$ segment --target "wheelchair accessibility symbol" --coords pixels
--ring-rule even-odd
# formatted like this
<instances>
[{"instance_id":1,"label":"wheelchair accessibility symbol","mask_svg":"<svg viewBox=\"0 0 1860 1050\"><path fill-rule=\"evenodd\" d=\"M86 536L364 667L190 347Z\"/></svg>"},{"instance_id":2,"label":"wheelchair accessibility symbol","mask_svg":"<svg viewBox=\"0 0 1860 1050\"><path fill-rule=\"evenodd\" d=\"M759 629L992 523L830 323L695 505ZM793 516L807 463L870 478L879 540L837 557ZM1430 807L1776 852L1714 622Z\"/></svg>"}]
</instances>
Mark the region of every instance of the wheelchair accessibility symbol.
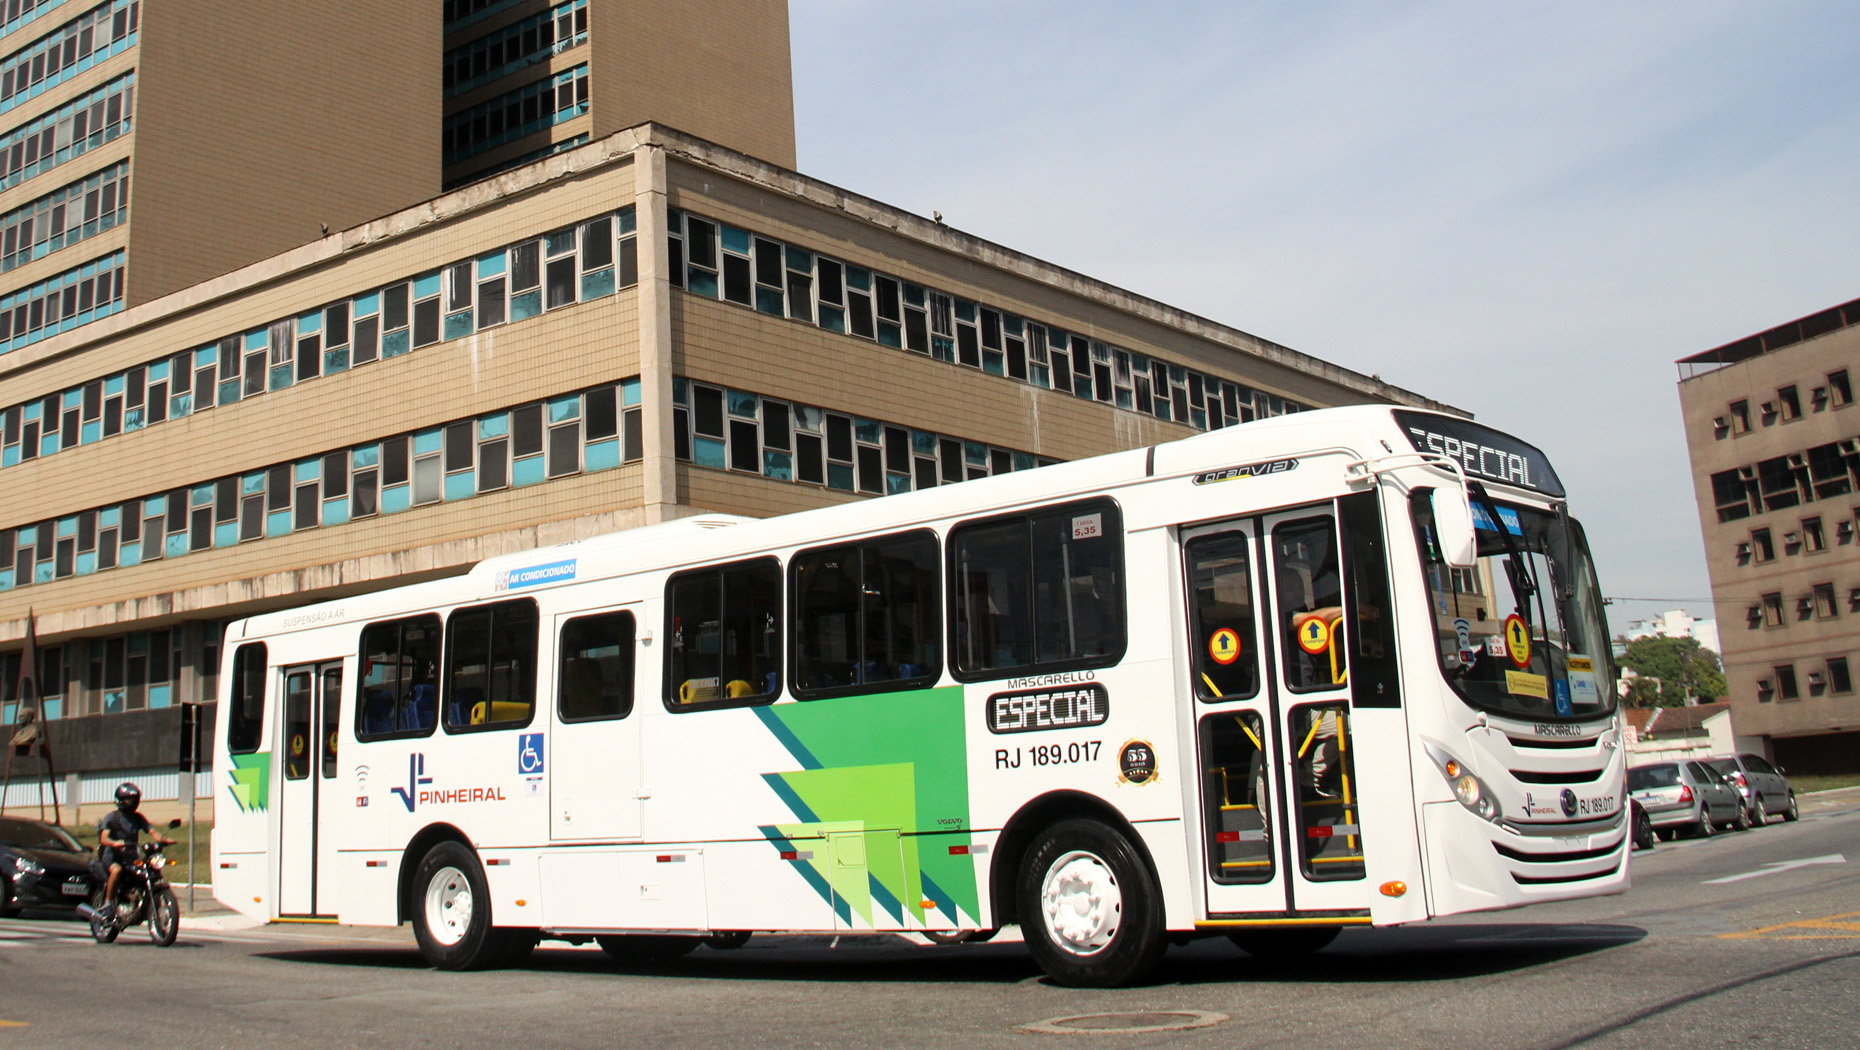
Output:
<instances>
[{"instance_id":1,"label":"wheelchair accessibility symbol","mask_svg":"<svg viewBox=\"0 0 1860 1050\"><path fill-rule=\"evenodd\" d=\"M518 759L519 774L541 774L544 769L544 745L543 734L521 734L518 739L519 750Z\"/></svg>"}]
</instances>

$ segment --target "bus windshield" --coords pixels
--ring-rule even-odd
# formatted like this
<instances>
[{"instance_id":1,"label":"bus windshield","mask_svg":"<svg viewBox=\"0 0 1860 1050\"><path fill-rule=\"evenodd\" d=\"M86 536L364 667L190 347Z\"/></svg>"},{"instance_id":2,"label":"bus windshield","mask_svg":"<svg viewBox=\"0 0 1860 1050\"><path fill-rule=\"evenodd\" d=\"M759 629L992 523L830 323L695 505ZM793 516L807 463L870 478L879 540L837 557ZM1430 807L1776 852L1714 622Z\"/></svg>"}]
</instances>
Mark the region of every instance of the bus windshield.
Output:
<instances>
[{"instance_id":1,"label":"bus windshield","mask_svg":"<svg viewBox=\"0 0 1860 1050\"><path fill-rule=\"evenodd\" d=\"M1440 667L1456 692L1471 704L1502 715L1537 720L1587 720L1611 714L1617 701L1609 640L1587 543L1579 525L1564 515L1493 500L1477 482L1472 487L1478 558L1473 568L1452 568L1442 559L1434 530L1431 492L1416 493L1412 510L1434 617Z\"/></svg>"}]
</instances>

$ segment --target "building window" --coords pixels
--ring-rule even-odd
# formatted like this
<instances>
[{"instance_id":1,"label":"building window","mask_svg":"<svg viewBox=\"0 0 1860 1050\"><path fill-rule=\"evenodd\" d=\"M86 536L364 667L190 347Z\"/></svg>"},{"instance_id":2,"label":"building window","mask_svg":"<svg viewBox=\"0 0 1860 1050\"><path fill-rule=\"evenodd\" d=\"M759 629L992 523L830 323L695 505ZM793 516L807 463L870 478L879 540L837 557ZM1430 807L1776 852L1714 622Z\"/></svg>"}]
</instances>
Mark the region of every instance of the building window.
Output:
<instances>
[{"instance_id":1,"label":"building window","mask_svg":"<svg viewBox=\"0 0 1860 1050\"><path fill-rule=\"evenodd\" d=\"M1795 668L1791 665L1778 665L1773 668L1778 699L1786 701L1799 699L1799 692Z\"/></svg>"},{"instance_id":2,"label":"building window","mask_svg":"<svg viewBox=\"0 0 1860 1050\"><path fill-rule=\"evenodd\" d=\"M1732 401L1728 406L1732 430L1739 435L1751 431L1750 412L1750 406L1747 400Z\"/></svg>"},{"instance_id":3,"label":"building window","mask_svg":"<svg viewBox=\"0 0 1860 1050\"><path fill-rule=\"evenodd\" d=\"M1762 595L1763 622L1767 627L1779 627L1783 625L1783 611L1782 596L1780 592L1773 592Z\"/></svg>"},{"instance_id":4,"label":"building window","mask_svg":"<svg viewBox=\"0 0 1860 1050\"><path fill-rule=\"evenodd\" d=\"M1751 538L1751 544L1754 560L1759 563L1769 562L1775 560L1775 553L1771 530L1765 527L1752 530Z\"/></svg>"},{"instance_id":5,"label":"building window","mask_svg":"<svg viewBox=\"0 0 1860 1050\"><path fill-rule=\"evenodd\" d=\"M1853 681L1847 656L1829 658L1827 662L1827 674L1830 691L1836 694L1847 694L1853 692Z\"/></svg>"},{"instance_id":6,"label":"building window","mask_svg":"<svg viewBox=\"0 0 1860 1050\"><path fill-rule=\"evenodd\" d=\"M110 0L54 29L27 46L0 60L0 112L4 112L133 45L138 26L139 0Z\"/></svg>"},{"instance_id":7,"label":"building window","mask_svg":"<svg viewBox=\"0 0 1860 1050\"><path fill-rule=\"evenodd\" d=\"M1838 615L1834 588L1831 583L1821 583L1813 585L1812 594L1816 617L1823 619L1833 618Z\"/></svg>"},{"instance_id":8,"label":"building window","mask_svg":"<svg viewBox=\"0 0 1860 1050\"><path fill-rule=\"evenodd\" d=\"M443 85L446 98L454 97L570 50L587 41L587 0L569 0L543 12L498 29L447 52L444 59Z\"/></svg>"},{"instance_id":9,"label":"building window","mask_svg":"<svg viewBox=\"0 0 1860 1050\"><path fill-rule=\"evenodd\" d=\"M549 75L447 118L442 129L443 162L448 166L508 143L513 142L588 112L588 64L583 63L560 73Z\"/></svg>"},{"instance_id":10,"label":"building window","mask_svg":"<svg viewBox=\"0 0 1860 1050\"><path fill-rule=\"evenodd\" d=\"M1806 552L1813 553L1825 551L1826 546L1821 517L1817 516L1812 518L1806 518L1801 520L1802 538L1802 543Z\"/></svg>"},{"instance_id":11,"label":"building window","mask_svg":"<svg viewBox=\"0 0 1860 1050\"><path fill-rule=\"evenodd\" d=\"M114 140L131 128L136 75L131 71L21 126L0 134L0 188L10 188Z\"/></svg>"},{"instance_id":12,"label":"building window","mask_svg":"<svg viewBox=\"0 0 1860 1050\"><path fill-rule=\"evenodd\" d=\"M125 160L0 215L0 272L10 270L113 228L127 217L128 193L128 164Z\"/></svg>"},{"instance_id":13,"label":"building window","mask_svg":"<svg viewBox=\"0 0 1860 1050\"><path fill-rule=\"evenodd\" d=\"M0 353L16 349L116 312L122 308L124 253L120 251L0 297Z\"/></svg>"},{"instance_id":14,"label":"building window","mask_svg":"<svg viewBox=\"0 0 1860 1050\"><path fill-rule=\"evenodd\" d=\"M1800 399L1797 387L1793 384L1782 387L1777 390L1777 403L1782 421L1786 422L1801 418L1802 412Z\"/></svg>"},{"instance_id":15,"label":"building window","mask_svg":"<svg viewBox=\"0 0 1860 1050\"><path fill-rule=\"evenodd\" d=\"M1853 403L1852 386L1847 369L1841 369L1827 374L1827 388L1830 402L1833 407L1843 407Z\"/></svg>"},{"instance_id":16,"label":"building window","mask_svg":"<svg viewBox=\"0 0 1860 1050\"><path fill-rule=\"evenodd\" d=\"M0 412L0 468L243 399L403 353L439 339L452 340L492 326L533 317L543 311L540 252L546 240L559 285L552 307L612 294L638 282L635 209L629 206L571 229L447 266L443 272L403 281L263 326ZM45 335L120 309L121 276L80 273L76 287L79 315L45 328ZM16 310L0 309L0 333L11 334L16 345L30 319ZM27 331L23 343L41 337ZM0 334L0 353L10 343Z\"/></svg>"}]
</instances>

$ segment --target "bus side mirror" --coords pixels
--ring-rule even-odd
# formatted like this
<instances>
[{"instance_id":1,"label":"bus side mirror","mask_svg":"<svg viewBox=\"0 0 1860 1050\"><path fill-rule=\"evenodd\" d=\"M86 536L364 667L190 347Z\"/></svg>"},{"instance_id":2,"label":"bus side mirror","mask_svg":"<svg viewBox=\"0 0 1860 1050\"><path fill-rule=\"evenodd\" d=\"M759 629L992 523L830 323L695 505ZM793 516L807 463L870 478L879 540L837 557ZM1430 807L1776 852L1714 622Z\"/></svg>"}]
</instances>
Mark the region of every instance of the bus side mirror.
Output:
<instances>
[{"instance_id":1,"label":"bus side mirror","mask_svg":"<svg viewBox=\"0 0 1860 1050\"><path fill-rule=\"evenodd\" d=\"M1460 568L1471 568L1477 564L1477 541L1470 504L1464 486L1434 488L1431 495L1436 533L1442 555L1449 566Z\"/></svg>"}]
</instances>

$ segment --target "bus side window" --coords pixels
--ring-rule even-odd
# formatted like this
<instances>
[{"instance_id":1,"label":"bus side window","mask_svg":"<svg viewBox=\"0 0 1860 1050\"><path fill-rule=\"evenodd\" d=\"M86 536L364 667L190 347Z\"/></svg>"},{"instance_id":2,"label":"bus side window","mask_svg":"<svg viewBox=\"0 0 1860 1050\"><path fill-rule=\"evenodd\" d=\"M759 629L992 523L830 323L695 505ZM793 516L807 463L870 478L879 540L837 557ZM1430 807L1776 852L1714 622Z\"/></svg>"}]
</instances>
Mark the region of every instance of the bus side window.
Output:
<instances>
[{"instance_id":1,"label":"bus side window","mask_svg":"<svg viewBox=\"0 0 1860 1050\"><path fill-rule=\"evenodd\" d=\"M1044 508L1029 514L965 523L951 531L950 546L953 662L957 670L970 676L994 675L1029 667L1051 670L1106 666L1121 659L1126 642L1121 515L1113 500L1101 499Z\"/></svg>"},{"instance_id":2,"label":"bus side window","mask_svg":"<svg viewBox=\"0 0 1860 1050\"><path fill-rule=\"evenodd\" d=\"M799 552L792 561L793 643L794 693L807 698L933 685L940 668L941 613L938 604L938 541L933 532L922 531L861 541L857 544Z\"/></svg>"},{"instance_id":3,"label":"bus side window","mask_svg":"<svg viewBox=\"0 0 1860 1050\"><path fill-rule=\"evenodd\" d=\"M675 711L711 706L735 706L773 699L780 692L782 577L780 562L773 558L759 559L691 571L673 576L667 587L668 668L665 703Z\"/></svg>"},{"instance_id":4,"label":"bus side window","mask_svg":"<svg viewBox=\"0 0 1860 1050\"><path fill-rule=\"evenodd\" d=\"M624 718L631 712L633 701L636 622L632 612L616 612L572 619L564 626L561 638L561 660L558 670L558 712L563 722Z\"/></svg>"},{"instance_id":5,"label":"bus side window","mask_svg":"<svg viewBox=\"0 0 1860 1050\"><path fill-rule=\"evenodd\" d=\"M538 616L536 603L529 598L456 609L449 617L445 698L445 726L448 732L494 728L512 728L527 725L533 718L536 683Z\"/></svg>"},{"instance_id":6,"label":"bus side window","mask_svg":"<svg viewBox=\"0 0 1860 1050\"><path fill-rule=\"evenodd\" d=\"M256 752L262 740L264 721L264 695L266 682L267 652L264 643L247 643L235 650L228 715L228 750L235 754L248 754Z\"/></svg>"},{"instance_id":7,"label":"bus side window","mask_svg":"<svg viewBox=\"0 0 1860 1050\"><path fill-rule=\"evenodd\" d=\"M438 708L438 674L443 629L438 615L431 614L369 624L362 631L356 714L357 740L429 735L436 725Z\"/></svg>"}]
</instances>

